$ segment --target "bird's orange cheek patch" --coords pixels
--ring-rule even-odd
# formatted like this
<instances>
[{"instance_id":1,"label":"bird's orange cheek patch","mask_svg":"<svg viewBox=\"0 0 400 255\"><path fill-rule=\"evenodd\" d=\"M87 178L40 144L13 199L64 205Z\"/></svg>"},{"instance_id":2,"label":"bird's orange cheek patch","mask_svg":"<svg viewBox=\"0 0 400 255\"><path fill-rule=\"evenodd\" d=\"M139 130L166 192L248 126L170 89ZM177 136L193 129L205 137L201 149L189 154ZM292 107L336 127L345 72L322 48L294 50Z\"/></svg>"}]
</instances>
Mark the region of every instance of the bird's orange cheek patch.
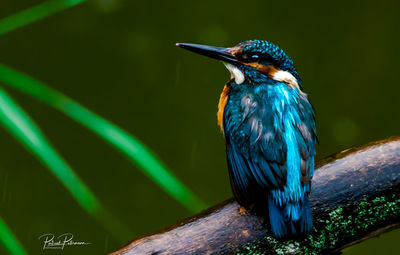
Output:
<instances>
[{"instance_id":1,"label":"bird's orange cheek patch","mask_svg":"<svg viewBox=\"0 0 400 255\"><path fill-rule=\"evenodd\" d=\"M218 121L218 125L219 125L222 132L223 132L223 119L224 111L228 98L228 97L230 90L230 86L226 85L225 85L223 90L220 96L220 100L219 100L217 117Z\"/></svg>"},{"instance_id":2,"label":"bird's orange cheek patch","mask_svg":"<svg viewBox=\"0 0 400 255\"><path fill-rule=\"evenodd\" d=\"M253 62L251 63L246 63L246 65L254 67L256 70L275 80L285 82L289 87L299 89L299 86L297 81L293 75L292 75L286 71L284 71L275 67L272 65L263 65L259 63Z\"/></svg>"},{"instance_id":3,"label":"bird's orange cheek patch","mask_svg":"<svg viewBox=\"0 0 400 255\"><path fill-rule=\"evenodd\" d=\"M263 65L259 63L255 62L250 62L252 63L247 63L246 65L254 67L256 70L272 78L273 77L275 73L279 71L279 69L278 69L272 65Z\"/></svg>"}]
</instances>

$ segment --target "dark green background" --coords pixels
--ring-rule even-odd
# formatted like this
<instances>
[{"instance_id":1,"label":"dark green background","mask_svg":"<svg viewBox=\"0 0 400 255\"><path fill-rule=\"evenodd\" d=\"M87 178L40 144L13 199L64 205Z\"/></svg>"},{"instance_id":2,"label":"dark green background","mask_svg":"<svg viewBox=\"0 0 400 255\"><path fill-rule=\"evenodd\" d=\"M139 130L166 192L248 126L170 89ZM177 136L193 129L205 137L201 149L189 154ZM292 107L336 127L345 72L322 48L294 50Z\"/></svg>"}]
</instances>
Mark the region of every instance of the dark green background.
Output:
<instances>
[{"instance_id":1,"label":"dark green background","mask_svg":"<svg viewBox=\"0 0 400 255\"><path fill-rule=\"evenodd\" d=\"M50 85L127 130L149 146L184 183L210 205L215 204L231 197L225 159L224 142L216 123L216 108L221 89L230 76L221 63L178 49L173 45L177 42L189 42L231 47L241 41L258 38L271 41L283 48L294 60L302 78L305 92L309 95L316 109L320 144L317 159L353 146L399 134L400 117L399 32L399 1L297 1L163 1L99 0L88 2L0 37L0 62L22 71ZM91 133L55 110L15 91L7 89L31 115L59 151L111 212L138 235L157 230L192 215L144 175L124 157ZM77 240L94 243L85 247L67 247L61 254L100 254L119 248L123 243L116 240L93 219L80 208L60 182L3 129L0 129L0 214L30 253L58 254L52 251L42 251L39 235L50 232L60 234L67 232L74 233ZM351 248L344 254L391 254L390 249L396 250L400 232L396 231L383 237ZM0 19L41 2L36 0L10 1L0 3ZM126 236L125 243L136 236Z\"/></svg>"}]
</instances>

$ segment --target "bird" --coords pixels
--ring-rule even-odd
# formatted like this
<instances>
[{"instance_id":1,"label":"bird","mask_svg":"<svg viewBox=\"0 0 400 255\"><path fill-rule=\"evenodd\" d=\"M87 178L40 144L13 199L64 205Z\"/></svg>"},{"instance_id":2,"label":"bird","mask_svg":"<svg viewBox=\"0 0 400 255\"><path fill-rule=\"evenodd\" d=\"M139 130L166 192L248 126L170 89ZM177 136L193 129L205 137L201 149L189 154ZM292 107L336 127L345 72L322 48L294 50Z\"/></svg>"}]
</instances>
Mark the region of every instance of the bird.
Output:
<instances>
[{"instance_id":1,"label":"bird","mask_svg":"<svg viewBox=\"0 0 400 255\"><path fill-rule=\"evenodd\" d=\"M273 235L278 238L303 235L312 231L312 215L309 202L309 197L314 169L315 148L318 141L316 133L315 111L306 94L302 90L301 80L293 61L282 49L270 42L262 40L248 40L229 48L187 43L176 43L178 47L215 59L222 61L231 74L231 78L224 87L219 99L217 117L218 123L225 138L226 144L226 155L231 188L237 202L245 209L264 208L266 217L269 221Z\"/></svg>"}]
</instances>

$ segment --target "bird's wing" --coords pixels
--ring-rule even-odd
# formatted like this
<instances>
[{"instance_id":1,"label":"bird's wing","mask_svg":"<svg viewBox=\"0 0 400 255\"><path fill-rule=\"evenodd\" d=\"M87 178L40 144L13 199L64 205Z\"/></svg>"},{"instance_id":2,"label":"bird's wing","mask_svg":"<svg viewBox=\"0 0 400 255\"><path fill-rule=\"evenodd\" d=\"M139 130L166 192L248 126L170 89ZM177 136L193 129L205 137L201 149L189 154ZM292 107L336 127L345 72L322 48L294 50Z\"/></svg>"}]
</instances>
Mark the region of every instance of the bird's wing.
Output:
<instances>
[{"instance_id":1,"label":"bird's wing","mask_svg":"<svg viewBox=\"0 0 400 255\"><path fill-rule=\"evenodd\" d=\"M315 114L312 106L309 102L305 93L300 92L297 106L297 112L299 113L300 121L296 126L296 135L300 153L301 159L301 171L302 175L301 178L302 184L308 187L308 191L310 191L311 185L311 180L313 176L314 170L314 165L315 145L318 141L316 133Z\"/></svg>"},{"instance_id":2,"label":"bird's wing","mask_svg":"<svg viewBox=\"0 0 400 255\"><path fill-rule=\"evenodd\" d=\"M268 189L275 189L283 187L286 182L286 155L287 149L282 133L274 128L274 118L273 113L265 111L249 98L243 98L242 109L238 111L237 107L228 104L225 106L223 127L226 140L226 151L231 184L235 197L241 205L249 206L256 199L266 192L259 192Z\"/></svg>"},{"instance_id":3,"label":"bird's wing","mask_svg":"<svg viewBox=\"0 0 400 255\"><path fill-rule=\"evenodd\" d=\"M274 113L267 111L268 108L260 107L250 98L241 98L241 112L227 103L224 113L224 132L227 142L226 147L228 164L231 182L236 199L242 204L246 205L260 192L253 187L263 190L278 189L285 185L287 173L286 166L286 159L287 149L283 134L280 129L274 127ZM314 123L314 114L312 110L312 106L307 102L301 102L296 106L300 112L305 111L305 113L300 114L301 125L296 125L295 131L299 133L296 135L302 160L302 165L301 167L303 184L308 184L312 177L315 136L315 124L308 124L307 120L311 118L310 122Z\"/></svg>"}]
</instances>

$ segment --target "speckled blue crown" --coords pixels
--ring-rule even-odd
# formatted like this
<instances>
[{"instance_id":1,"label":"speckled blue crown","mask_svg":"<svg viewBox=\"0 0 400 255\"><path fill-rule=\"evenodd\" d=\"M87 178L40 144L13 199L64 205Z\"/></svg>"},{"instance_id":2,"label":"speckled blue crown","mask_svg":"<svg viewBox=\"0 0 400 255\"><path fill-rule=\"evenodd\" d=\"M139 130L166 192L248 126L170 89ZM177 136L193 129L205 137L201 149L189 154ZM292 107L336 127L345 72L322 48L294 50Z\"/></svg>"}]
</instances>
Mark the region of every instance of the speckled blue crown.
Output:
<instances>
[{"instance_id":1,"label":"speckled blue crown","mask_svg":"<svg viewBox=\"0 0 400 255\"><path fill-rule=\"evenodd\" d=\"M286 71L290 72L299 82L300 78L295 67L294 63L290 57L280 48L274 44L270 42L261 40L248 40L237 45L242 48L243 53L259 53L265 55L269 55L273 64L280 69Z\"/></svg>"}]
</instances>

